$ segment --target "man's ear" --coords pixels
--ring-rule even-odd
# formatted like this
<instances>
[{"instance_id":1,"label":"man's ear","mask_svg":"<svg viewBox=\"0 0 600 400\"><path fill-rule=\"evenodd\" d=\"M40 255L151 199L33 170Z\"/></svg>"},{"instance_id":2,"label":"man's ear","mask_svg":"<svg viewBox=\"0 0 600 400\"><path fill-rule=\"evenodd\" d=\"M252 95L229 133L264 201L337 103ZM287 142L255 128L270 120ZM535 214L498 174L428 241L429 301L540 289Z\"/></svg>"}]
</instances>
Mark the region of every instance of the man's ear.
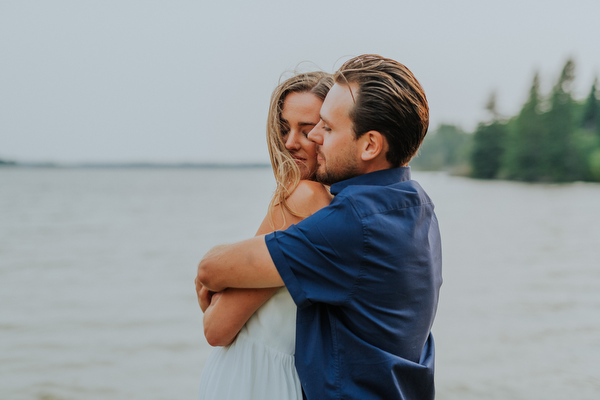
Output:
<instances>
[{"instance_id":1,"label":"man's ear","mask_svg":"<svg viewBox=\"0 0 600 400\"><path fill-rule=\"evenodd\" d=\"M359 138L361 145L361 161L371 161L379 157L380 155L385 157L385 153L387 152L387 142L384 136L380 132L376 131L368 131Z\"/></svg>"}]
</instances>

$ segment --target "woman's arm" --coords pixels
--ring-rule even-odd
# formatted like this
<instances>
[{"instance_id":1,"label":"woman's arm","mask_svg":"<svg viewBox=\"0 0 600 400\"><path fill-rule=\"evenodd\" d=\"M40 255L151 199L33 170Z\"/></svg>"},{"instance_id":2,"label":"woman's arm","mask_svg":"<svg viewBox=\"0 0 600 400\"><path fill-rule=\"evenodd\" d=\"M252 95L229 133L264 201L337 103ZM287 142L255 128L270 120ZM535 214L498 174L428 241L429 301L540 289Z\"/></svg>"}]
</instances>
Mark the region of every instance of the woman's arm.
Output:
<instances>
[{"instance_id":1,"label":"woman's arm","mask_svg":"<svg viewBox=\"0 0 600 400\"><path fill-rule=\"evenodd\" d=\"M210 346L224 346L232 343L239 331L254 312L271 297L280 288L246 289L231 288L213 294L201 286L197 279L197 290L200 305L204 312L204 334ZM311 181L301 181L297 187L288 199L288 203L295 212L305 216L311 215L330 202L332 197L327 190L321 184ZM256 235L263 235L276 230L282 230L302 220L304 218L293 215L283 207L276 205L274 209L270 209L259 228Z\"/></svg>"},{"instance_id":2,"label":"woman's arm","mask_svg":"<svg viewBox=\"0 0 600 400\"><path fill-rule=\"evenodd\" d=\"M267 288L265 289L229 289L213 294L209 305L206 309L203 319L205 337L208 343L212 346L225 346L231 344L241 329L253 313L273 295L280 288Z\"/></svg>"}]
</instances>

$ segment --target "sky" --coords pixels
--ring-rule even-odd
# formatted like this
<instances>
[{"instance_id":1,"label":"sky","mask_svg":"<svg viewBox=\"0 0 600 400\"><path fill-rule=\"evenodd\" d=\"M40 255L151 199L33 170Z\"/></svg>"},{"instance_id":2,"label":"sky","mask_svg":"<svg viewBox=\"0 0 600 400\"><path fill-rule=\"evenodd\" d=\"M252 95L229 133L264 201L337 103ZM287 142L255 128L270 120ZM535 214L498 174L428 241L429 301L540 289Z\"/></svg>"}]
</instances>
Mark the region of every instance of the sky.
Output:
<instances>
[{"instance_id":1,"label":"sky","mask_svg":"<svg viewBox=\"0 0 600 400\"><path fill-rule=\"evenodd\" d=\"M516 114L526 99L535 71L541 75L542 91L549 91L569 57L576 63L575 98L585 99L596 76L600 77L600 2L596 0L508 0L498 1L460 0L400 1L310 0L300 1L272 0L185 1L121 0L54 1L0 0L0 158L24 162L177 162L268 163L264 128L270 95L281 78L297 69L335 71L344 61L359 54L374 53L400 61L413 71L426 91L430 107L430 132L443 123L455 124L470 132L487 117L484 107L491 94L496 93L499 111L508 116Z\"/></svg>"}]
</instances>

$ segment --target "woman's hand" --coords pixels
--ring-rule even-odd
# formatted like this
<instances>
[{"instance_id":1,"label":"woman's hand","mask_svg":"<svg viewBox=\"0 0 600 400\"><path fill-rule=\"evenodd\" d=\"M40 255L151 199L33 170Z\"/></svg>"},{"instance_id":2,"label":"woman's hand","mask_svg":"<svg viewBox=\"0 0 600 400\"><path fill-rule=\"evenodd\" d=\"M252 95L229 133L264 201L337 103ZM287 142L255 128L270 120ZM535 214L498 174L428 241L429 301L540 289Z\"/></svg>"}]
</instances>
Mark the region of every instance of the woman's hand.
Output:
<instances>
[{"instance_id":1,"label":"woman's hand","mask_svg":"<svg viewBox=\"0 0 600 400\"><path fill-rule=\"evenodd\" d=\"M209 290L203 286L196 280L196 286L198 301L200 308L204 314L208 308L211 304L215 303L222 294L222 292L214 292Z\"/></svg>"}]
</instances>

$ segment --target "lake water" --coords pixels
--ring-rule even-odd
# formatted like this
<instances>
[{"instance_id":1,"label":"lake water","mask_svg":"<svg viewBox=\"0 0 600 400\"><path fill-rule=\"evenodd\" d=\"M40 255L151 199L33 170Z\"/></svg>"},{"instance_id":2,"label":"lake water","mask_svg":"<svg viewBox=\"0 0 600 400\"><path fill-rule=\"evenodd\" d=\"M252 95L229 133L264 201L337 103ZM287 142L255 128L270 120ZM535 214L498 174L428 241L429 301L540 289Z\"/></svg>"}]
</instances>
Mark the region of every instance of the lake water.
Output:
<instances>
[{"instance_id":1,"label":"lake water","mask_svg":"<svg viewBox=\"0 0 600 400\"><path fill-rule=\"evenodd\" d=\"M263 217L274 185L270 169L0 169L0 400L71 400L119 399L170 400L195 399L199 377L210 348L205 341L193 283L197 262L212 245L252 237ZM597 399L600 392L600 213L600 184L534 185L497 181L478 181L435 173L413 173L435 201L443 237L444 259L444 281L434 331L437 349L436 377L438 400L498 399Z\"/></svg>"}]
</instances>

